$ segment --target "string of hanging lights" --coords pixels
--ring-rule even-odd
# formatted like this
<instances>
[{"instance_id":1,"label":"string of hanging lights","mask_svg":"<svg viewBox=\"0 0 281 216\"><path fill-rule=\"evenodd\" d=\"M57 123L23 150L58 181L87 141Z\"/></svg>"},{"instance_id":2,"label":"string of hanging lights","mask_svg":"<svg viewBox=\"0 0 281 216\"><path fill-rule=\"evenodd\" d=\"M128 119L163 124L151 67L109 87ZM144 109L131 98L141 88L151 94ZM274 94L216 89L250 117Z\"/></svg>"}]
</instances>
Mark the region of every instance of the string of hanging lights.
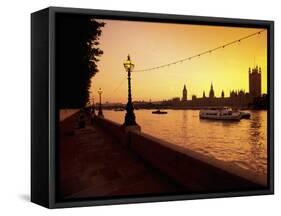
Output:
<instances>
[{"instance_id":1,"label":"string of hanging lights","mask_svg":"<svg viewBox=\"0 0 281 216\"><path fill-rule=\"evenodd\" d=\"M185 61L189 61L196 58L200 57L204 55L212 53L220 49L223 49L234 44L239 43L239 44L244 40L251 38L257 35L260 35L265 29L259 31L248 35L243 37L227 43L211 49L202 52L195 55L190 56L176 61L161 65L144 69L139 70L135 70L132 72L145 72L155 70L174 65L185 62Z\"/></svg>"},{"instance_id":2,"label":"string of hanging lights","mask_svg":"<svg viewBox=\"0 0 281 216\"><path fill-rule=\"evenodd\" d=\"M266 29L263 29L259 31L248 35L235 40L219 46L208 50L182 59L172 62L154 67L139 70L135 70L132 72L145 72L149 71L156 70L174 65L179 63L183 63L183 62L192 60L192 59L200 57L206 54L209 54L214 52L220 49L223 49L227 47L237 43L240 44L242 40L243 41L247 39L251 38L257 35L260 35ZM122 85L126 79L124 77L112 93L115 93Z\"/></svg>"}]
</instances>

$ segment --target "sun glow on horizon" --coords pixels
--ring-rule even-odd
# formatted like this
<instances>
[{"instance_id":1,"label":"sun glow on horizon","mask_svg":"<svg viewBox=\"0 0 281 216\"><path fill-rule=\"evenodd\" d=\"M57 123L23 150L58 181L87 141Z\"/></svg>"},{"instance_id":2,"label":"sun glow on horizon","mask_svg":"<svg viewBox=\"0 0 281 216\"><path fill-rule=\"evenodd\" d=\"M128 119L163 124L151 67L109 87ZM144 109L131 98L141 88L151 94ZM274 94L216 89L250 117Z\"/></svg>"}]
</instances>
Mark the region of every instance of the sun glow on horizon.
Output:
<instances>
[{"instance_id":1,"label":"sun glow on horizon","mask_svg":"<svg viewBox=\"0 0 281 216\"><path fill-rule=\"evenodd\" d=\"M127 74L123 66L123 63L129 53L136 70L157 66L178 60L205 51L234 40L261 30L256 28L245 28L199 25L173 24L129 21L107 20L101 20L107 24L102 30L102 34L100 38L100 47L104 52L98 63L99 72L92 79L91 93L97 99L97 89L103 88L103 102L127 102ZM156 70L144 72L132 72L132 90L133 100L157 101L170 99L176 97L181 97L184 84L187 84L188 100L194 95L201 98L204 90L208 97L211 83L213 83L216 98L220 96L223 89L227 98L231 90L238 90L242 89L249 93L248 68L258 65L262 71L262 93L267 93L267 29L260 34L239 43L216 51L198 58L168 67Z\"/></svg>"}]
</instances>

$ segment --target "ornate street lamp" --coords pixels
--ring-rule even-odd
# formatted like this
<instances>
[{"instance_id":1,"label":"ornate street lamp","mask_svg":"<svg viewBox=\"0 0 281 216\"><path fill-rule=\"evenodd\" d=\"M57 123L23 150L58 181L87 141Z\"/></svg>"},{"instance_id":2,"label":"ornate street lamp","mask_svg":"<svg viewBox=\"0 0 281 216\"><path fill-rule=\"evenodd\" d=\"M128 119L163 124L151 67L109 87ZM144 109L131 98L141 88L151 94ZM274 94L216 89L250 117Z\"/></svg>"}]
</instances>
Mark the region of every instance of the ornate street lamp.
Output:
<instances>
[{"instance_id":1,"label":"ornate street lamp","mask_svg":"<svg viewBox=\"0 0 281 216\"><path fill-rule=\"evenodd\" d=\"M100 87L98 91L99 97L99 106L98 115L99 117L103 117L103 114L101 104L101 95L103 92L101 88Z\"/></svg>"},{"instance_id":2,"label":"ornate street lamp","mask_svg":"<svg viewBox=\"0 0 281 216\"><path fill-rule=\"evenodd\" d=\"M127 59L124 63L124 67L126 71L128 74L128 101L126 107L126 112L124 125L127 126L133 126L137 125L136 121L135 120L134 108L132 103L131 90L131 72L132 72L134 68L134 64L132 63L129 55L128 54Z\"/></svg>"}]
</instances>

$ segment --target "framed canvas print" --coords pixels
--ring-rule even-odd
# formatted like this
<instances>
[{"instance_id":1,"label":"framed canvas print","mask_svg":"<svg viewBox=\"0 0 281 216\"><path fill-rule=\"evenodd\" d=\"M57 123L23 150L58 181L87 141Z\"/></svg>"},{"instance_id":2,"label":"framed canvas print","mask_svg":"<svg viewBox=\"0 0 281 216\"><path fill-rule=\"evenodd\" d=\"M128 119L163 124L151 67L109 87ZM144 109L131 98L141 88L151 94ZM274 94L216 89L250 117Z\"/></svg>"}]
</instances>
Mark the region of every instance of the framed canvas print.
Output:
<instances>
[{"instance_id":1,"label":"framed canvas print","mask_svg":"<svg viewBox=\"0 0 281 216\"><path fill-rule=\"evenodd\" d=\"M205 17L81 9L51 7L31 14L31 50L32 54L31 77L32 116L31 169L31 198L32 202L51 208L191 199L273 194L273 136L274 118L273 102L274 40L273 35L274 25L273 21Z\"/></svg>"}]
</instances>

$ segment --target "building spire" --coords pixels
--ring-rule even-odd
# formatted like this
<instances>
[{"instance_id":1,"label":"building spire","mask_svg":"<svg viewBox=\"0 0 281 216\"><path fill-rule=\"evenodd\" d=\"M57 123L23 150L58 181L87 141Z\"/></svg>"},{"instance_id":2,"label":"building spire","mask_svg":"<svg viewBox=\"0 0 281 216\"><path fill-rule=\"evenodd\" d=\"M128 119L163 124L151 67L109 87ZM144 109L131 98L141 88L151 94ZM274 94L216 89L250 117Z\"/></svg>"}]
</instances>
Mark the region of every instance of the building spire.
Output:
<instances>
[{"instance_id":1,"label":"building spire","mask_svg":"<svg viewBox=\"0 0 281 216\"><path fill-rule=\"evenodd\" d=\"M209 94L209 98L214 98L214 92L213 87L213 83L211 81L211 86Z\"/></svg>"},{"instance_id":2,"label":"building spire","mask_svg":"<svg viewBox=\"0 0 281 216\"><path fill-rule=\"evenodd\" d=\"M184 87L182 93L182 101L187 101L187 93L186 84L184 84Z\"/></svg>"},{"instance_id":3,"label":"building spire","mask_svg":"<svg viewBox=\"0 0 281 216\"><path fill-rule=\"evenodd\" d=\"M224 90L222 90L221 97L222 98L224 98Z\"/></svg>"}]
</instances>

